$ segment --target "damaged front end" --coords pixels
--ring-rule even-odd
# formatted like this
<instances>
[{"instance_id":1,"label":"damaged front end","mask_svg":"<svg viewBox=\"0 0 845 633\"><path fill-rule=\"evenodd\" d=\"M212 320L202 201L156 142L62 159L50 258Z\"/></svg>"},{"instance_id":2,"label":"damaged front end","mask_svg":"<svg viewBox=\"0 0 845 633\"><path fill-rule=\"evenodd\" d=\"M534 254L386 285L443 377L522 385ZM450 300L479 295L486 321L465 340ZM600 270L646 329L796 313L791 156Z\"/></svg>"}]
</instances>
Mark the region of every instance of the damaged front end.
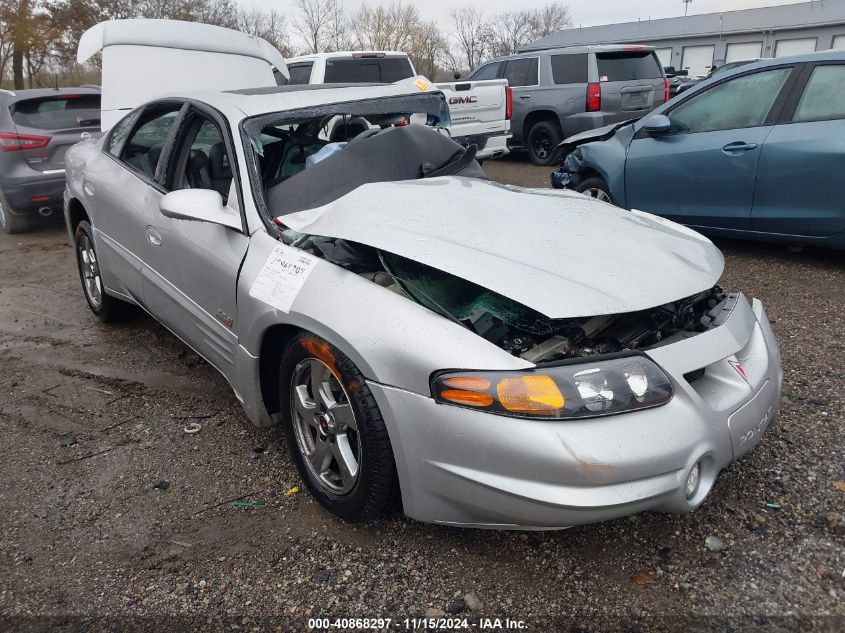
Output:
<instances>
[{"instance_id":1,"label":"damaged front end","mask_svg":"<svg viewBox=\"0 0 845 633\"><path fill-rule=\"evenodd\" d=\"M510 354L534 364L542 364L595 356L640 351L690 337L718 326L735 299L735 295L727 295L717 286L671 303L635 312L575 318L550 318L531 308L489 289L438 269L386 251L341 239L300 234L292 230L285 230L283 240L287 243L344 268L409 299L464 327Z\"/></svg>"},{"instance_id":2,"label":"damaged front end","mask_svg":"<svg viewBox=\"0 0 845 633\"><path fill-rule=\"evenodd\" d=\"M622 155L633 137L633 127L634 119L577 134L562 141L555 149L555 154L561 157L561 166L559 170L550 174L551 186L556 189L575 189L586 179L599 173L597 167L608 154L617 154L622 148ZM601 174L607 180L606 175ZM611 140L614 142L604 143Z\"/></svg>"}]
</instances>

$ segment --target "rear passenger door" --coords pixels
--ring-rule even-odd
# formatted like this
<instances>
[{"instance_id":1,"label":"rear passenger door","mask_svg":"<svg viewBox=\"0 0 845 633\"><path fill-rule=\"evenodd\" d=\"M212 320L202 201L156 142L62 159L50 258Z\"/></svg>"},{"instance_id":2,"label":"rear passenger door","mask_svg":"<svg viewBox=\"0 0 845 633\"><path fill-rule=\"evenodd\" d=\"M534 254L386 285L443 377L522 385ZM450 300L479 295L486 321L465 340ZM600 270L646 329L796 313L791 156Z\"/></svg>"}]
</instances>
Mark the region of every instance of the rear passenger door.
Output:
<instances>
[{"instance_id":1,"label":"rear passenger door","mask_svg":"<svg viewBox=\"0 0 845 633\"><path fill-rule=\"evenodd\" d=\"M512 88L513 100L513 108L511 122L511 129L515 143L525 143L523 125L528 112L536 109L534 102L539 84L539 68L538 57L521 57L505 60L500 72L502 78L508 79L508 85Z\"/></svg>"},{"instance_id":2,"label":"rear passenger door","mask_svg":"<svg viewBox=\"0 0 845 633\"><path fill-rule=\"evenodd\" d=\"M658 214L688 225L744 230L750 229L752 204L760 149L771 131L788 93L794 66L769 68L730 78L689 96L666 113L672 123L669 132L649 134L640 127L629 147L625 170L626 206Z\"/></svg>"},{"instance_id":3,"label":"rear passenger door","mask_svg":"<svg viewBox=\"0 0 845 633\"><path fill-rule=\"evenodd\" d=\"M776 125L763 146L758 168L752 215L752 226L755 231L821 237L834 235L845 231L845 63L820 63L808 64L782 116L782 123Z\"/></svg>"},{"instance_id":4,"label":"rear passenger door","mask_svg":"<svg viewBox=\"0 0 845 633\"><path fill-rule=\"evenodd\" d=\"M143 305L143 289L141 279L142 262L148 237L148 227L159 212L159 202L164 193L158 166L166 146L170 141L172 128L183 104L179 102L166 102L151 105L133 112L112 128L105 142L102 156L86 165L82 186L86 197L84 204L92 211L95 239L105 286L111 290L129 296Z\"/></svg>"}]
</instances>

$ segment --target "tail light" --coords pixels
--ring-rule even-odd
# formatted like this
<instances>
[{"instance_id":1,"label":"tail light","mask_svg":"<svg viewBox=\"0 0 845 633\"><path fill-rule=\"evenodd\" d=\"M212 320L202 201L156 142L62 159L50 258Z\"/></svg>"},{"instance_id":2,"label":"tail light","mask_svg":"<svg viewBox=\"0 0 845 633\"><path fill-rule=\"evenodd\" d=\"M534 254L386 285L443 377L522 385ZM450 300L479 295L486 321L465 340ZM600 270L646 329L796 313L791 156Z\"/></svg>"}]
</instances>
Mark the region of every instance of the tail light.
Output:
<instances>
[{"instance_id":1,"label":"tail light","mask_svg":"<svg viewBox=\"0 0 845 633\"><path fill-rule=\"evenodd\" d=\"M601 85L598 83L590 83L587 85L586 102L586 111L591 112L597 112L601 110Z\"/></svg>"},{"instance_id":2,"label":"tail light","mask_svg":"<svg viewBox=\"0 0 845 633\"><path fill-rule=\"evenodd\" d=\"M512 116L513 104L513 95L511 86L506 86L506 111L505 116L506 120L510 120Z\"/></svg>"},{"instance_id":3,"label":"tail light","mask_svg":"<svg viewBox=\"0 0 845 633\"><path fill-rule=\"evenodd\" d=\"M41 149L49 145L50 137L20 134L8 132L0 132L0 149L5 152L35 149Z\"/></svg>"},{"instance_id":4,"label":"tail light","mask_svg":"<svg viewBox=\"0 0 845 633\"><path fill-rule=\"evenodd\" d=\"M664 77L664 103L668 101L670 98L670 83L668 79L669 78Z\"/></svg>"}]
</instances>

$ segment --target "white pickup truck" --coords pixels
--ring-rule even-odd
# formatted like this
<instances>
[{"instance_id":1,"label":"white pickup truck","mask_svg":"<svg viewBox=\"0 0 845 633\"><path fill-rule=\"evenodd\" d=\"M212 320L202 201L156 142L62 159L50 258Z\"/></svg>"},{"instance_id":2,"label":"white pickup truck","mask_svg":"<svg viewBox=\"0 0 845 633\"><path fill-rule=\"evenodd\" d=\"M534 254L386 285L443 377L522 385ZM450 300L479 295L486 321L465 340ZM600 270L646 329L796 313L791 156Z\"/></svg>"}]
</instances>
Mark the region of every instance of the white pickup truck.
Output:
<instances>
[{"instance_id":1,"label":"white pickup truck","mask_svg":"<svg viewBox=\"0 0 845 633\"><path fill-rule=\"evenodd\" d=\"M446 96L450 109L451 127L449 131L453 139L465 146L476 145L478 159L494 158L507 154L507 141L510 137L510 119L512 107L511 91L505 79L462 81L435 84ZM290 75L289 84L320 84L327 83L340 84L391 83L417 77L416 71L406 53L394 51L348 51L342 52L312 54L288 59L287 64ZM367 126L366 121L346 122L346 131L352 125Z\"/></svg>"}]
</instances>

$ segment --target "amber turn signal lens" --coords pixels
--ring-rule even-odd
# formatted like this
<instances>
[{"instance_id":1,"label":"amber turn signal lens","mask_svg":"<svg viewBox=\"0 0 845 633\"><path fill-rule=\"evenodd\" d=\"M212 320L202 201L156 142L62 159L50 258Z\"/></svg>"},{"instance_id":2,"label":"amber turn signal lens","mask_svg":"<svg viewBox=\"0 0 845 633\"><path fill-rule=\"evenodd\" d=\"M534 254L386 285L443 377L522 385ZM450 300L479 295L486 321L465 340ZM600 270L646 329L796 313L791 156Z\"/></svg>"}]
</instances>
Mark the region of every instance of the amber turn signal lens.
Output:
<instances>
[{"instance_id":1,"label":"amber turn signal lens","mask_svg":"<svg viewBox=\"0 0 845 633\"><path fill-rule=\"evenodd\" d=\"M444 381L446 385L458 389L462 389L478 391L485 391L491 387L491 381L485 378L473 376L454 376L448 378Z\"/></svg>"},{"instance_id":2,"label":"amber turn signal lens","mask_svg":"<svg viewBox=\"0 0 845 633\"><path fill-rule=\"evenodd\" d=\"M486 407L493 404L493 398L490 394L458 389L448 389L439 393L441 398L450 402L461 405L477 407Z\"/></svg>"},{"instance_id":3,"label":"amber turn signal lens","mask_svg":"<svg viewBox=\"0 0 845 633\"><path fill-rule=\"evenodd\" d=\"M498 399L502 407L511 412L537 414L554 414L560 411L564 406L565 400L563 395L551 377L546 375L525 375L516 377L502 379L497 386Z\"/></svg>"}]
</instances>

